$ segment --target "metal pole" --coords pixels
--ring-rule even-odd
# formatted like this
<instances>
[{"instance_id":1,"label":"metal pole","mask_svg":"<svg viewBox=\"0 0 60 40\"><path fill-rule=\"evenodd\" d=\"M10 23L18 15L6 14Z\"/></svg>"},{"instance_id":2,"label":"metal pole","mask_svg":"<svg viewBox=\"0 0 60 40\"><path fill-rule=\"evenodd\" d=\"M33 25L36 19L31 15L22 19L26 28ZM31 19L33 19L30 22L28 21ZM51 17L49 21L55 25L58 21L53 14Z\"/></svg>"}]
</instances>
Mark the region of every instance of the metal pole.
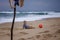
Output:
<instances>
[{"instance_id":1,"label":"metal pole","mask_svg":"<svg viewBox=\"0 0 60 40\"><path fill-rule=\"evenodd\" d=\"M16 4L14 4L15 8L14 9L14 13L13 20L11 28L11 40L13 40L13 31L14 25L16 14Z\"/></svg>"}]
</instances>

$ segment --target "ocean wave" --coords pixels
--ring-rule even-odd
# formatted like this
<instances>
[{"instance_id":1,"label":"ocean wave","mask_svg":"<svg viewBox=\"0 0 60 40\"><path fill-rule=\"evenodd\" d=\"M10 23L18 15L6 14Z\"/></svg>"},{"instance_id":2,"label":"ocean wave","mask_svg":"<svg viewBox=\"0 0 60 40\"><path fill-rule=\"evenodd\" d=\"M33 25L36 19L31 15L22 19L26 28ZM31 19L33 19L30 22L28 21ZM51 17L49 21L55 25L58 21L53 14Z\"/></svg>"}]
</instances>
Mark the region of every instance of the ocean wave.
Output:
<instances>
[{"instance_id":1,"label":"ocean wave","mask_svg":"<svg viewBox=\"0 0 60 40\"><path fill-rule=\"evenodd\" d=\"M60 17L60 13L50 12L17 12L16 17L16 21L22 21L26 20L29 21L40 20L46 18L51 18L56 17ZM12 22L13 16L14 15L13 12L0 12L0 23L11 22Z\"/></svg>"},{"instance_id":2,"label":"ocean wave","mask_svg":"<svg viewBox=\"0 0 60 40\"><path fill-rule=\"evenodd\" d=\"M2 12L0 12L1 13L13 13L15 12L11 12L5 11L7 12L4 11ZM15 13L19 13L21 12L17 12Z\"/></svg>"},{"instance_id":3,"label":"ocean wave","mask_svg":"<svg viewBox=\"0 0 60 40\"><path fill-rule=\"evenodd\" d=\"M31 15L48 15L48 13L42 13L38 12L34 13L36 12L28 13L30 12L26 13L28 12L22 13L24 12L18 13L20 12L16 13L16 17L21 17ZM6 17L4 18L9 17L13 17L14 14L11 12L12 13L8 12L0 12L0 17Z\"/></svg>"},{"instance_id":4,"label":"ocean wave","mask_svg":"<svg viewBox=\"0 0 60 40\"><path fill-rule=\"evenodd\" d=\"M49 13L47 12L15 12L18 13ZM2 12L0 12L1 13L15 13L13 11L9 12L11 11L5 11L7 12L4 11Z\"/></svg>"},{"instance_id":5,"label":"ocean wave","mask_svg":"<svg viewBox=\"0 0 60 40\"><path fill-rule=\"evenodd\" d=\"M30 15L28 16L15 18L15 22L20 22L26 20L26 21L30 21L41 20L47 18L53 18L60 17L60 16L52 15L40 15L42 16L38 15L33 16L35 15ZM0 25L1 23L12 22L13 18L0 18Z\"/></svg>"}]
</instances>

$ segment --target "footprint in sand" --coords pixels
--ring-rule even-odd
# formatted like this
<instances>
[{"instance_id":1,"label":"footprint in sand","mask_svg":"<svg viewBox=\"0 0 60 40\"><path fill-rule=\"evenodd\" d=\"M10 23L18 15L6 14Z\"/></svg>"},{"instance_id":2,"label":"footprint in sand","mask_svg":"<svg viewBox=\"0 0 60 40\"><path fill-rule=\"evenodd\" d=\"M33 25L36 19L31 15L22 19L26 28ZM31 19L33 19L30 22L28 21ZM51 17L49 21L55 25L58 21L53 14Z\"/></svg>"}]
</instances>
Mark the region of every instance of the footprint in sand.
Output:
<instances>
[{"instance_id":1,"label":"footprint in sand","mask_svg":"<svg viewBox=\"0 0 60 40\"><path fill-rule=\"evenodd\" d=\"M60 29L59 29L54 33L59 34L60 34Z\"/></svg>"},{"instance_id":2,"label":"footprint in sand","mask_svg":"<svg viewBox=\"0 0 60 40\"><path fill-rule=\"evenodd\" d=\"M21 39L17 39L20 40L27 40L24 38L19 38Z\"/></svg>"},{"instance_id":3,"label":"footprint in sand","mask_svg":"<svg viewBox=\"0 0 60 40\"><path fill-rule=\"evenodd\" d=\"M5 36L6 33L4 32L0 32L0 36Z\"/></svg>"},{"instance_id":4,"label":"footprint in sand","mask_svg":"<svg viewBox=\"0 0 60 40\"><path fill-rule=\"evenodd\" d=\"M60 40L60 38L56 39L59 40Z\"/></svg>"},{"instance_id":5,"label":"footprint in sand","mask_svg":"<svg viewBox=\"0 0 60 40\"><path fill-rule=\"evenodd\" d=\"M39 32L39 34L44 33L46 33L51 32L47 30L43 32Z\"/></svg>"},{"instance_id":6,"label":"footprint in sand","mask_svg":"<svg viewBox=\"0 0 60 40\"><path fill-rule=\"evenodd\" d=\"M42 36L45 38L51 38L52 36L52 34L43 34Z\"/></svg>"},{"instance_id":7,"label":"footprint in sand","mask_svg":"<svg viewBox=\"0 0 60 40\"><path fill-rule=\"evenodd\" d=\"M29 33L24 32L20 32L20 34L24 34L24 35Z\"/></svg>"},{"instance_id":8,"label":"footprint in sand","mask_svg":"<svg viewBox=\"0 0 60 40\"><path fill-rule=\"evenodd\" d=\"M5 32L0 32L0 36L2 34L5 34Z\"/></svg>"},{"instance_id":9,"label":"footprint in sand","mask_svg":"<svg viewBox=\"0 0 60 40\"><path fill-rule=\"evenodd\" d=\"M58 37L56 35L53 37Z\"/></svg>"},{"instance_id":10,"label":"footprint in sand","mask_svg":"<svg viewBox=\"0 0 60 40\"><path fill-rule=\"evenodd\" d=\"M22 36L23 35L27 35L29 33L23 32L18 33Z\"/></svg>"},{"instance_id":11,"label":"footprint in sand","mask_svg":"<svg viewBox=\"0 0 60 40\"><path fill-rule=\"evenodd\" d=\"M44 33L48 33L50 31L47 30L45 31L44 32Z\"/></svg>"},{"instance_id":12,"label":"footprint in sand","mask_svg":"<svg viewBox=\"0 0 60 40\"><path fill-rule=\"evenodd\" d=\"M34 37L29 37L31 38L27 38L27 40L35 40Z\"/></svg>"},{"instance_id":13,"label":"footprint in sand","mask_svg":"<svg viewBox=\"0 0 60 40\"><path fill-rule=\"evenodd\" d=\"M17 36L23 36L29 34L25 32L20 32L17 34L14 35Z\"/></svg>"},{"instance_id":14,"label":"footprint in sand","mask_svg":"<svg viewBox=\"0 0 60 40\"><path fill-rule=\"evenodd\" d=\"M37 39L41 37L40 35L37 35L35 36Z\"/></svg>"},{"instance_id":15,"label":"footprint in sand","mask_svg":"<svg viewBox=\"0 0 60 40\"><path fill-rule=\"evenodd\" d=\"M31 40L37 40L42 36L38 35L36 35L34 36L26 39Z\"/></svg>"},{"instance_id":16,"label":"footprint in sand","mask_svg":"<svg viewBox=\"0 0 60 40\"><path fill-rule=\"evenodd\" d=\"M45 38L41 39L44 40L48 40Z\"/></svg>"},{"instance_id":17,"label":"footprint in sand","mask_svg":"<svg viewBox=\"0 0 60 40\"><path fill-rule=\"evenodd\" d=\"M36 37L36 40L47 40L47 38L43 38L42 35L36 35L35 39Z\"/></svg>"},{"instance_id":18,"label":"footprint in sand","mask_svg":"<svg viewBox=\"0 0 60 40\"><path fill-rule=\"evenodd\" d=\"M8 33L4 35L10 36L12 35Z\"/></svg>"}]
</instances>

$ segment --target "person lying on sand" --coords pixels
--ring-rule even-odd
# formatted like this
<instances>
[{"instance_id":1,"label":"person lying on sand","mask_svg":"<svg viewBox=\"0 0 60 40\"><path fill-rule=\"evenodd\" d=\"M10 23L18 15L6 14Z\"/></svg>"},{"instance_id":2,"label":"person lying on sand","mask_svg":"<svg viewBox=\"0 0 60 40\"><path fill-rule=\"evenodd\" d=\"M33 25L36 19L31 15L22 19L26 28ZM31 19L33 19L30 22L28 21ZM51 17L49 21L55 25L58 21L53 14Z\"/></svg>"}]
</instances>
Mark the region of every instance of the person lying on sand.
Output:
<instances>
[{"instance_id":1,"label":"person lying on sand","mask_svg":"<svg viewBox=\"0 0 60 40\"><path fill-rule=\"evenodd\" d=\"M27 22L26 21L22 22L25 23L23 25L23 29L33 29L34 27L27 25Z\"/></svg>"}]
</instances>

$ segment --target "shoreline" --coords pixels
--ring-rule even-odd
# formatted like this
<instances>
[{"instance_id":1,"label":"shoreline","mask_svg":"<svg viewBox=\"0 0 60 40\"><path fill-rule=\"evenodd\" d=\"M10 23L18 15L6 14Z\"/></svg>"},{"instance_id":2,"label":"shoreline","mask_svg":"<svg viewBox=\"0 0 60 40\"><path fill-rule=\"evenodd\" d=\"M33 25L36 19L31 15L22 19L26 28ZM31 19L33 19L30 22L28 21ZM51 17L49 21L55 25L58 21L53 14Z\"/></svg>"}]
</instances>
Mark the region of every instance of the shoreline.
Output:
<instances>
[{"instance_id":1,"label":"shoreline","mask_svg":"<svg viewBox=\"0 0 60 40\"><path fill-rule=\"evenodd\" d=\"M60 17L57 18L57 17L56 18L46 18L41 20L35 20L35 21L27 21L28 25L30 25L34 27L35 26L35 27L38 26L39 24L43 24L43 26L47 26L46 24L48 24L48 25L53 25L53 24L56 24L60 22ZM6 23L2 23L0 24L0 27L3 27L5 25L7 28L8 26L11 27L12 24L12 22L6 22ZM16 26L22 26L23 25L23 21L20 22L18 21L18 22L15 22L14 26L16 27ZM57 22L55 23L55 22ZM36 24L34 25L34 24ZM49 24L48 24L49 23ZM35 25L36 25L36 26Z\"/></svg>"},{"instance_id":2,"label":"shoreline","mask_svg":"<svg viewBox=\"0 0 60 40\"><path fill-rule=\"evenodd\" d=\"M16 40L60 40L60 18L50 18L41 20L31 21L27 21L28 25L30 25L34 27L34 29L23 29L22 24L23 26L23 22L15 22L13 33L13 39ZM11 36L10 32L11 26L11 22L7 23L0 24L0 40L10 40L10 36ZM39 24L43 24L43 28L39 28L38 26Z\"/></svg>"},{"instance_id":3,"label":"shoreline","mask_svg":"<svg viewBox=\"0 0 60 40\"><path fill-rule=\"evenodd\" d=\"M51 17L53 18L49 17L51 18L45 18L39 19L41 20L45 20L55 18L60 18L60 17ZM12 23L12 21L10 22L1 22L0 24L8 23ZM38 19L36 20L29 20L32 21L38 21L40 20ZM24 22L22 21L14 21L17 22ZM28 20L27 19L27 21L28 21Z\"/></svg>"}]
</instances>

